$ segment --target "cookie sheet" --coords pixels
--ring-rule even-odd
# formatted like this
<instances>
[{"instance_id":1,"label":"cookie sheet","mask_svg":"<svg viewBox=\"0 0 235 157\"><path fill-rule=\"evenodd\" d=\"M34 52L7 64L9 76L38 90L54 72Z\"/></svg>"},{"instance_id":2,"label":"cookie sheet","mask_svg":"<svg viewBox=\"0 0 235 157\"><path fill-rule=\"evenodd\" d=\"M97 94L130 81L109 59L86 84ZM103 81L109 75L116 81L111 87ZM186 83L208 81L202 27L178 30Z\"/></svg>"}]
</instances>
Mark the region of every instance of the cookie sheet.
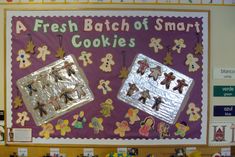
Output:
<instances>
[{"instance_id":1,"label":"cookie sheet","mask_svg":"<svg viewBox=\"0 0 235 157\"><path fill-rule=\"evenodd\" d=\"M194 85L194 80L191 78L177 71L154 60L142 54L138 54L135 58L130 68L128 77L124 82L118 94L118 98L126 103L131 105L157 118L170 124L174 124L176 121L180 113L183 109L187 102L191 91ZM166 84L160 83L166 78L165 75L170 73L173 73L175 79L171 81L170 85L168 90ZM159 67L161 71L161 75L156 79L150 75L151 73L150 69L155 67ZM180 93L178 89L173 90L178 84L177 80L182 80L185 79L186 86L182 87L182 93ZM140 66L140 62L144 61L148 61L146 63L147 67L143 74L143 76L139 70ZM138 88L130 94L130 85L134 85ZM142 92L147 91L148 98L145 99L145 103L142 97L147 94ZM160 96L161 100L156 107L156 100Z\"/></svg>"},{"instance_id":2,"label":"cookie sheet","mask_svg":"<svg viewBox=\"0 0 235 157\"><path fill-rule=\"evenodd\" d=\"M76 61L75 57L72 55L68 55L62 59L58 60L18 80L17 81L17 85L27 109L31 114L37 126L50 121L55 118L65 114L71 110L82 106L92 101L93 101L94 97L88 85L88 82L83 72Z\"/></svg>"}]
</instances>

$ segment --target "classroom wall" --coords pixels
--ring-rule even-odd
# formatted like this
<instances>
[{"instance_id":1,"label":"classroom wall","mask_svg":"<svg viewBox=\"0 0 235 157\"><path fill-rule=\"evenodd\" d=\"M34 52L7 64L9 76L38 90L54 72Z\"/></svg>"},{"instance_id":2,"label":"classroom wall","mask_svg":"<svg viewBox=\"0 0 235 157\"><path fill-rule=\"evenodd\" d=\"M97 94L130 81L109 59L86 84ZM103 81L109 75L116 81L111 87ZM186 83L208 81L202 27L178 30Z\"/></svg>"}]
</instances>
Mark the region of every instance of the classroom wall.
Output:
<instances>
[{"instance_id":1,"label":"classroom wall","mask_svg":"<svg viewBox=\"0 0 235 157\"><path fill-rule=\"evenodd\" d=\"M213 98L212 95L213 85L216 84L229 85L233 85L235 82L234 80L229 80L225 82L222 80L213 80L212 73L214 67L231 67L235 68L234 56L235 50L235 7L229 6L190 6L156 5L130 5L132 6L124 5L113 5L109 6L105 5L97 5L99 4L91 5L86 4L82 5L80 4L66 5L38 5L16 5L11 4L7 5L0 5L0 23L2 24L0 28L0 72L2 76L0 79L0 110L4 109L4 99L5 95L4 90L4 83L5 79L4 74L4 41L5 43L4 34L4 9L16 9L33 8L54 9L63 8L67 9L86 8L141 8L164 9L182 9L205 10L211 10L211 41L210 39L211 47L211 52L210 56L211 60L211 64L210 73L211 77L210 84L210 99L211 104L217 103L230 104L235 103L234 98L228 98L224 99L220 98ZM158 154L157 157L166 157L170 154L174 152L174 147L166 148L168 147L153 147L151 148L140 148L140 155L141 157L145 155L149 152L150 153ZM203 157L209 157L212 153L220 151L220 147L206 147L202 146L197 148L203 152ZM38 154L35 156L40 156L46 153L44 152L49 152L49 148L45 147L35 147L31 146L29 151L30 156L34 154ZM66 148L60 147L62 152L69 154L69 157L75 156L75 154L79 154L83 152L81 148ZM0 156L4 157L8 155L14 151L17 151L17 147L12 146L10 147L0 146ZM114 146L106 149L101 147L95 149L98 154L102 157L106 153L117 150Z\"/></svg>"}]
</instances>

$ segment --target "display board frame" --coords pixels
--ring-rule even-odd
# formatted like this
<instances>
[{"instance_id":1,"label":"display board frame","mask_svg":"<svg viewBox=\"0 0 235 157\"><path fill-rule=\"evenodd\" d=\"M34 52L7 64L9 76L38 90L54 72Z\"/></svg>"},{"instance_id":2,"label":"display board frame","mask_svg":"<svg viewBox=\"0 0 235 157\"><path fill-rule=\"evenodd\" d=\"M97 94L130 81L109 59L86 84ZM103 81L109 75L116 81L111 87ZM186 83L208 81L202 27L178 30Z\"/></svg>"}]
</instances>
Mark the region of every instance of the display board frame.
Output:
<instances>
[{"instance_id":1,"label":"display board frame","mask_svg":"<svg viewBox=\"0 0 235 157\"><path fill-rule=\"evenodd\" d=\"M202 125L200 138L196 138L194 139L190 138L160 139L128 139L128 140L121 138L113 139L105 138L107 139L99 138L53 138L45 139L38 137L36 138L32 137L32 141L24 142L9 142L9 130L11 127L11 107L7 104L12 104L11 95L12 86L11 85L11 69L11 52L10 55L7 53L11 51L11 45L9 42L9 34L12 27L9 27L9 21L12 16L26 16L25 13L31 10L5 10L5 28L6 32L5 37L6 44L5 51L5 71L6 81L5 85L6 97L5 101L6 117L6 138L7 144L66 144L68 145L72 143L74 144L91 145L89 144L96 145L104 144L107 145L129 145L131 142L131 145L169 145L169 142L171 145L184 144L182 145L201 144L207 144L208 113L209 99L210 94L209 90L210 84L210 24L210 11L186 10L164 10L142 9L135 9L131 11L123 9L114 9L110 10L102 9L83 9L81 10L68 10L67 12L82 12L83 15L87 14L89 10L93 12L97 11L95 15L102 16L101 12L105 13L106 16L112 12L118 13L120 11L124 12L118 14L125 17L125 13L130 13L129 16L133 15L136 16L136 14L140 16L141 14L146 16L147 12L157 12L165 16L173 16L177 15L185 17L202 17L203 25L203 48L204 46L203 55L203 59L201 60L203 63L203 70L201 71L203 76L202 87L201 91L203 91L202 97L203 100L201 116L202 118ZM50 16L55 15L61 10L57 9L55 10L43 11L49 13ZM42 13L43 9L37 9L39 10L34 12L38 17L47 15ZM66 14L66 9L61 11ZM11 11L12 15L8 16ZM141 121L145 120L142 117ZM189 13L186 16L185 13ZM68 14L71 16L73 14ZM114 16L114 13L111 14Z\"/></svg>"}]
</instances>

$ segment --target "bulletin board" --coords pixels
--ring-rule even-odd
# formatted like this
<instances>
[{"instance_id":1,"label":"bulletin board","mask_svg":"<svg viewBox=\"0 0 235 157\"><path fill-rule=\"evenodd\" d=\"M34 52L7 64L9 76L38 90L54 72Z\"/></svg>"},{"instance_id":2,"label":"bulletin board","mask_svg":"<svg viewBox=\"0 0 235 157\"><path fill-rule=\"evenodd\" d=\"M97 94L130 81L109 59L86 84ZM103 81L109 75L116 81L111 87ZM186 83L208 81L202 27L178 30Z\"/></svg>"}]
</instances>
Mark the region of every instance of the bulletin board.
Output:
<instances>
[{"instance_id":1,"label":"bulletin board","mask_svg":"<svg viewBox=\"0 0 235 157\"><path fill-rule=\"evenodd\" d=\"M207 122L209 74L208 76L209 62L209 11L165 10L105 10L95 9L93 10L40 10L36 11L28 10L6 10L6 49L5 54L6 74L6 117L7 139L8 144L30 143L35 144L63 144L126 145L130 144L139 145L207 144Z\"/></svg>"}]
</instances>

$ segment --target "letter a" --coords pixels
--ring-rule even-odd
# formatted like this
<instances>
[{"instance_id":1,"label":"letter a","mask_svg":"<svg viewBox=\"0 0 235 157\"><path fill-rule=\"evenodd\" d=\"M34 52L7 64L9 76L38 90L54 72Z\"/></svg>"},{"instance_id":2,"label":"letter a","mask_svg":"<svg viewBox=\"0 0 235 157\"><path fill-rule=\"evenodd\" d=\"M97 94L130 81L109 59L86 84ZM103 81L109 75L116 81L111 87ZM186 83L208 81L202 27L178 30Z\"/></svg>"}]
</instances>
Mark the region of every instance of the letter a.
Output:
<instances>
[{"instance_id":1,"label":"letter a","mask_svg":"<svg viewBox=\"0 0 235 157\"><path fill-rule=\"evenodd\" d=\"M20 31L26 31L27 29L21 21L17 21L16 24L16 33L19 34L22 32Z\"/></svg>"}]
</instances>

